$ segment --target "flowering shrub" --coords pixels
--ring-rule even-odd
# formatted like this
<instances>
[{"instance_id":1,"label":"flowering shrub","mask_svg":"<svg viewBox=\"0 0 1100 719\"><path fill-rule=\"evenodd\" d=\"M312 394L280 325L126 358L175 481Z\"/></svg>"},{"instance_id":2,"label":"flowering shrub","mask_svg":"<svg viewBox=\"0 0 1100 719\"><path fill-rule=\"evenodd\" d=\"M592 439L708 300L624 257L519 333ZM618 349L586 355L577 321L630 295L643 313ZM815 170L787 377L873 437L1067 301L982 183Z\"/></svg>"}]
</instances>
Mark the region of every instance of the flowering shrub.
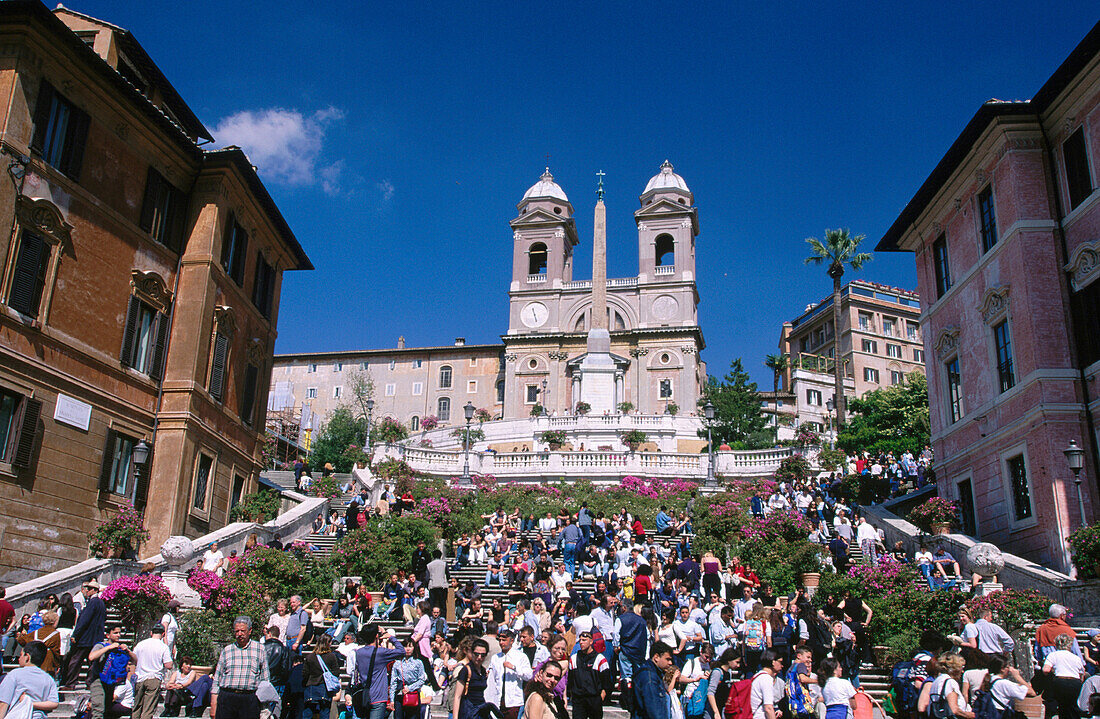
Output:
<instances>
[{"instance_id":1,"label":"flowering shrub","mask_svg":"<svg viewBox=\"0 0 1100 719\"><path fill-rule=\"evenodd\" d=\"M159 575L148 574L118 577L102 590L101 597L107 605L119 612L123 621L131 626L140 625L150 618L164 611L172 595Z\"/></svg>"},{"instance_id":2,"label":"flowering shrub","mask_svg":"<svg viewBox=\"0 0 1100 719\"><path fill-rule=\"evenodd\" d=\"M215 572L207 570L196 569L189 574L187 580L188 586L199 594L202 601L203 606L218 611L225 611L232 605L229 596L223 596L225 588L225 581Z\"/></svg>"},{"instance_id":3,"label":"flowering shrub","mask_svg":"<svg viewBox=\"0 0 1100 719\"><path fill-rule=\"evenodd\" d=\"M393 418L391 417L383 417L380 421L371 431L371 436L374 441L386 444L394 444L408 437L408 428Z\"/></svg>"},{"instance_id":4,"label":"flowering shrub","mask_svg":"<svg viewBox=\"0 0 1100 719\"><path fill-rule=\"evenodd\" d=\"M1072 552L1073 563L1077 567L1080 579L1100 578L1100 522L1089 526L1082 527L1072 533L1068 539Z\"/></svg>"},{"instance_id":5,"label":"flowering shrub","mask_svg":"<svg viewBox=\"0 0 1100 719\"><path fill-rule=\"evenodd\" d=\"M384 484L389 484L398 495L412 490L415 482L421 475L405 462L397 459L387 458L372 466L372 473L381 479Z\"/></svg>"},{"instance_id":6,"label":"flowering shrub","mask_svg":"<svg viewBox=\"0 0 1100 719\"><path fill-rule=\"evenodd\" d=\"M934 524L941 524L956 525L959 511L958 504L941 497L935 497L919 505L910 512L907 517L910 522L926 532L931 532Z\"/></svg>"},{"instance_id":7,"label":"flowering shrub","mask_svg":"<svg viewBox=\"0 0 1100 719\"><path fill-rule=\"evenodd\" d=\"M353 443L349 445L342 454L342 458L346 460L347 465L352 466L369 461L369 456L363 447Z\"/></svg>"},{"instance_id":8,"label":"flowering shrub","mask_svg":"<svg viewBox=\"0 0 1100 719\"><path fill-rule=\"evenodd\" d=\"M311 496L322 497L329 499L334 499L342 494L340 482L335 476L316 478L309 487L308 492Z\"/></svg>"},{"instance_id":9,"label":"flowering shrub","mask_svg":"<svg viewBox=\"0 0 1100 719\"><path fill-rule=\"evenodd\" d=\"M807 459L801 454L795 453L783 459L775 473L774 477L776 481L792 483L796 482L803 481L809 477L811 470L811 466Z\"/></svg>"},{"instance_id":10,"label":"flowering shrub","mask_svg":"<svg viewBox=\"0 0 1100 719\"><path fill-rule=\"evenodd\" d=\"M648 481L634 476L629 475L621 479L617 490L638 496L656 499L667 499L680 494L698 490L698 483L678 478L665 482L657 478L653 478ZM613 491L613 489L603 491Z\"/></svg>"},{"instance_id":11,"label":"flowering shrub","mask_svg":"<svg viewBox=\"0 0 1100 719\"><path fill-rule=\"evenodd\" d=\"M589 403L582 401L578 401L576 405L576 413L580 415L587 415L591 410L591 406Z\"/></svg>"},{"instance_id":12,"label":"flowering shrub","mask_svg":"<svg viewBox=\"0 0 1100 719\"><path fill-rule=\"evenodd\" d=\"M437 427L439 423L438 417L434 415L428 415L421 418L420 425L422 430L429 431Z\"/></svg>"},{"instance_id":13,"label":"flowering shrub","mask_svg":"<svg viewBox=\"0 0 1100 719\"><path fill-rule=\"evenodd\" d=\"M1047 616L1052 600L1031 589L1026 590L1006 589L980 597L974 597L966 602L967 609L971 612L971 616L977 618L983 610L990 609L993 613L994 620L1009 632L1019 629L1030 623L1041 623Z\"/></svg>"},{"instance_id":14,"label":"flowering shrub","mask_svg":"<svg viewBox=\"0 0 1100 719\"><path fill-rule=\"evenodd\" d=\"M798 430L794 438L794 446L801 447L816 446L820 444L820 435L816 432L808 427L802 426Z\"/></svg>"},{"instance_id":15,"label":"flowering shrub","mask_svg":"<svg viewBox=\"0 0 1100 719\"><path fill-rule=\"evenodd\" d=\"M479 423L483 423L492 420L492 415L490 411L484 408L480 408L475 411L474 416L475 421Z\"/></svg>"},{"instance_id":16,"label":"flowering shrub","mask_svg":"<svg viewBox=\"0 0 1100 719\"><path fill-rule=\"evenodd\" d=\"M648 437L646 433L637 429L626 432L621 438L622 443L634 451L639 446L647 441Z\"/></svg>"},{"instance_id":17,"label":"flowering shrub","mask_svg":"<svg viewBox=\"0 0 1100 719\"><path fill-rule=\"evenodd\" d=\"M136 549L140 542L147 540L150 534L144 527L142 515L131 505L127 503L122 505L116 513L105 521L101 523L88 535L89 541L89 547L94 557L102 557L114 551L119 552L129 549Z\"/></svg>"},{"instance_id":18,"label":"flowering shrub","mask_svg":"<svg viewBox=\"0 0 1100 719\"><path fill-rule=\"evenodd\" d=\"M179 629L176 640L177 656L190 656L197 666L211 666L216 662L223 646L232 642L233 638L229 623L231 619L220 615L211 609L182 612L179 617Z\"/></svg>"},{"instance_id":19,"label":"flowering shrub","mask_svg":"<svg viewBox=\"0 0 1100 719\"><path fill-rule=\"evenodd\" d=\"M742 533L746 540L773 541L781 539L789 542L806 539L814 528L802 513L794 509L769 512L764 518L754 517L742 527Z\"/></svg>"},{"instance_id":20,"label":"flowering shrub","mask_svg":"<svg viewBox=\"0 0 1100 719\"><path fill-rule=\"evenodd\" d=\"M352 575L361 576L364 584L371 587L381 586L397 568L409 566L418 541L424 541L429 548L433 548L438 537L438 530L429 520L404 516L397 518L390 516L372 520L361 530L348 533L335 546L330 559L331 564L341 575L348 576Z\"/></svg>"}]
</instances>

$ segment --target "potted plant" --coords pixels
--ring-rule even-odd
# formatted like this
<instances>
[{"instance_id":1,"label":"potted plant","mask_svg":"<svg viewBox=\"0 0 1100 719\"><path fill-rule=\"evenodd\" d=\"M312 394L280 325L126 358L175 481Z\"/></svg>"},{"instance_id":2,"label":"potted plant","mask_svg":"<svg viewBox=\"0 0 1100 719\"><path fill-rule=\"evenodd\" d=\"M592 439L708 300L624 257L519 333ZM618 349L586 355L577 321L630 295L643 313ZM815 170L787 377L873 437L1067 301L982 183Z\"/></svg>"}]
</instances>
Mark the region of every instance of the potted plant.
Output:
<instances>
[{"instance_id":1,"label":"potted plant","mask_svg":"<svg viewBox=\"0 0 1100 719\"><path fill-rule=\"evenodd\" d=\"M172 599L172 594L158 574L140 574L131 576L123 576L114 580L103 589L101 597L110 608L118 612L123 622L141 635L150 619L157 618L165 611L168 602Z\"/></svg>"},{"instance_id":2,"label":"potted plant","mask_svg":"<svg viewBox=\"0 0 1100 719\"><path fill-rule=\"evenodd\" d=\"M959 511L958 504L941 497L935 497L915 507L908 515L907 519L926 533L945 534L956 524Z\"/></svg>"},{"instance_id":3,"label":"potted plant","mask_svg":"<svg viewBox=\"0 0 1100 719\"><path fill-rule=\"evenodd\" d=\"M392 417L383 417L379 423L371 429L371 437L374 442L380 442L384 444L395 444L407 438L408 436L408 429L402 424Z\"/></svg>"},{"instance_id":4,"label":"potted plant","mask_svg":"<svg viewBox=\"0 0 1100 719\"><path fill-rule=\"evenodd\" d=\"M617 407L619 414L628 414L634 410L634 406L630 401L625 401L619 403Z\"/></svg>"},{"instance_id":5,"label":"potted plant","mask_svg":"<svg viewBox=\"0 0 1100 719\"><path fill-rule=\"evenodd\" d=\"M677 415L680 409L678 404L671 402L666 405L666 413L673 416Z\"/></svg>"},{"instance_id":6,"label":"potted plant","mask_svg":"<svg viewBox=\"0 0 1100 719\"><path fill-rule=\"evenodd\" d=\"M271 490L262 490L244 496L230 511L229 517L231 521L249 521L262 524L274 519L278 514L281 500L278 492Z\"/></svg>"},{"instance_id":7,"label":"potted plant","mask_svg":"<svg viewBox=\"0 0 1100 719\"><path fill-rule=\"evenodd\" d=\"M532 407L530 411L530 417L538 417L544 415L544 407L539 403L535 403Z\"/></svg>"},{"instance_id":8,"label":"potted plant","mask_svg":"<svg viewBox=\"0 0 1100 719\"><path fill-rule=\"evenodd\" d=\"M422 431L429 431L437 427L439 423L438 417L434 415L428 415L421 418L420 424Z\"/></svg>"},{"instance_id":9,"label":"potted plant","mask_svg":"<svg viewBox=\"0 0 1100 719\"><path fill-rule=\"evenodd\" d=\"M492 420L492 415L488 409L480 408L475 411L474 418L478 423L483 423Z\"/></svg>"},{"instance_id":10,"label":"potted plant","mask_svg":"<svg viewBox=\"0 0 1100 719\"><path fill-rule=\"evenodd\" d=\"M566 433L561 430L545 430L539 436L539 441L548 444L551 451L558 451L567 439Z\"/></svg>"},{"instance_id":11,"label":"potted plant","mask_svg":"<svg viewBox=\"0 0 1100 719\"><path fill-rule=\"evenodd\" d=\"M576 413L579 415L587 415L591 410L591 406L589 403L582 401L578 401L576 404Z\"/></svg>"},{"instance_id":12,"label":"potted plant","mask_svg":"<svg viewBox=\"0 0 1100 719\"><path fill-rule=\"evenodd\" d=\"M149 532L144 528L142 515L128 502L119 507L117 512L99 525L89 535L89 547L93 557L99 558L108 557L118 557L128 550L136 550L139 544L149 538Z\"/></svg>"},{"instance_id":13,"label":"potted plant","mask_svg":"<svg viewBox=\"0 0 1100 719\"><path fill-rule=\"evenodd\" d=\"M626 433L621 437L621 441L633 452L637 451L638 447L647 441L648 438L645 432L635 429Z\"/></svg>"}]
</instances>

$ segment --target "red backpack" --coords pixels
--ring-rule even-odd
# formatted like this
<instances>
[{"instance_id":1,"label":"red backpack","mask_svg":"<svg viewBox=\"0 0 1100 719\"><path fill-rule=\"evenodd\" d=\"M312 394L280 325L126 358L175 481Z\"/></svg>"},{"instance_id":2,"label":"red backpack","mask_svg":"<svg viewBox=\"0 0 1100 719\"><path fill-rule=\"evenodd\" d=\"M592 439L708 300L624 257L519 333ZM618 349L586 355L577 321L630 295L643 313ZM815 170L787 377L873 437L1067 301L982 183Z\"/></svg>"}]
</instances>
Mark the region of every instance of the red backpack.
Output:
<instances>
[{"instance_id":1,"label":"red backpack","mask_svg":"<svg viewBox=\"0 0 1100 719\"><path fill-rule=\"evenodd\" d=\"M731 685L723 712L726 719L751 719L752 715L751 704L751 697L752 681L763 672L759 672L753 677L739 681Z\"/></svg>"}]
</instances>

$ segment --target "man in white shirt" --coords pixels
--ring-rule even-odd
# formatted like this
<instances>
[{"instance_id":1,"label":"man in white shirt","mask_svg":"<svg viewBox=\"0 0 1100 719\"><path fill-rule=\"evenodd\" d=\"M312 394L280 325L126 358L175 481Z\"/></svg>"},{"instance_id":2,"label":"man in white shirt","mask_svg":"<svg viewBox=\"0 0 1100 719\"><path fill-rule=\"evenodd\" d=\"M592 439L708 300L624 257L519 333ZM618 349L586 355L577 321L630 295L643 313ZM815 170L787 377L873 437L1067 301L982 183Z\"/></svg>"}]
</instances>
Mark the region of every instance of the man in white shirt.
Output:
<instances>
[{"instance_id":1,"label":"man in white shirt","mask_svg":"<svg viewBox=\"0 0 1100 719\"><path fill-rule=\"evenodd\" d=\"M681 665L690 659L698 656L700 643L706 639L701 626L690 617L690 608L682 605L679 609L679 618L673 622L672 627L679 644L674 653L679 657Z\"/></svg>"},{"instance_id":2,"label":"man in white shirt","mask_svg":"<svg viewBox=\"0 0 1100 719\"><path fill-rule=\"evenodd\" d=\"M742 588L742 597L734 603L734 626L738 627L745 621L745 617L751 612L756 601L752 596L752 587L745 584Z\"/></svg>"},{"instance_id":3,"label":"man in white shirt","mask_svg":"<svg viewBox=\"0 0 1100 719\"><path fill-rule=\"evenodd\" d=\"M132 718L137 719L153 719L159 701L162 682L166 674L173 666L171 651L163 639L165 630L163 624L157 624L152 628L150 637L141 641L133 649L136 663L135 676L136 683Z\"/></svg>"},{"instance_id":4,"label":"man in white shirt","mask_svg":"<svg viewBox=\"0 0 1100 719\"><path fill-rule=\"evenodd\" d=\"M875 550L875 546L878 540L878 535L873 526L867 523L865 517L860 517L856 532L856 538L861 548L865 563L873 565L877 563L877 558Z\"/></svg>"},{"instance_id":5,"label":"man in white shirt","mask_svg":"<svg viewBox=\"0 0 1100 719\"><path fill-rule=\"evenodd\" d=\"M786 497L776 490L769 498L768 503L768 508L773 511L780 510L785 510L790 508L790 504Z\"/></svg>"},{"instance_id":6,"label":"man in white shirt","mask_svg":"<svg viewBox=\"0 0 1100 719\"><path fill-rule=\"evenodd\" d=\"M489 662L486 688L484 696L487 702L496 705L505 719L517 719L520 710L524 704L523 687L525 682L531 679L533 675L532 668L525 654L518 648L514 646L514 633L508 629L501 629L497 636L501 651L493 655Z\"/></svg>"},{"instance_id":7,"label":"man in white shirt","mask_svg":"<svg viewBox=\"0 0 1100 719\"><path fill-rule=\"evenodd\" d=\"M354 632L347 632L344 636L342 643L336 647L335 651L341 655L345 661L345 670L350 676L354 677L354 672L356 664L355 652L362 646L356 642L356 636Z\"/></svg>"},{"instance_id":8,"label":"man in white shirt","mask_svg":"<svg viewBox=\"0 0 1100 719\"><path fill-rule=\"evenodd\" d=\"M203 570L212 571L221 576L225 573L225 559L224 555L218 548L218 542L213 542L203 556Z\"/></svg>"},{"instance_id":9,"label":"man in white shirt","mask_svg":"<svg viewBox=\"0 0 1100 719\"><path fill-rule=\"evenodd\" d=\"M750 707L753 719L776 719L776 713L775 706L777 699L775 692L775 678L782 670L782 662L774 651L769 649L764 651L761 656L761 670L752 680L750 695Z\"/></svg>"},{"instance_id":10,"label":"man in white shirt","mask_svg":"<svg viewBox=\"0 0 1100 719\"><path fill-rule=\"evenodd\" d=\"M555 571L551 573L550 579L555 595L566 589L566 584L572 581L573 577L566 569L564 563L559 562Z\"/></svg>"}]
</instances>

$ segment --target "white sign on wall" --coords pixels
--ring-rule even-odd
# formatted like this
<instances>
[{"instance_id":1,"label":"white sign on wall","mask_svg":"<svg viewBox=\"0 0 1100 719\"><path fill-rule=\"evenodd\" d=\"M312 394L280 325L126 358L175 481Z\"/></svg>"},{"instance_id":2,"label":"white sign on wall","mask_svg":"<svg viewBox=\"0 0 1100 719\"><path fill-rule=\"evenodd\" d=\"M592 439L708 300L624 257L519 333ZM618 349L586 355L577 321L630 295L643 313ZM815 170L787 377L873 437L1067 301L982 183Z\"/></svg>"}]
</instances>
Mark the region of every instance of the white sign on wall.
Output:
<instances>
[{"instance_id":1,"label":"white sign on wall","mask_svg":"<svg viewBox=\"0 0 1100 719\"><path fill-rule=\"evenodd\" d=\"M63 394L58 394L54 415L54 420L85 431L89 430L92 405Z\"/></svg>"}]
</instances>

